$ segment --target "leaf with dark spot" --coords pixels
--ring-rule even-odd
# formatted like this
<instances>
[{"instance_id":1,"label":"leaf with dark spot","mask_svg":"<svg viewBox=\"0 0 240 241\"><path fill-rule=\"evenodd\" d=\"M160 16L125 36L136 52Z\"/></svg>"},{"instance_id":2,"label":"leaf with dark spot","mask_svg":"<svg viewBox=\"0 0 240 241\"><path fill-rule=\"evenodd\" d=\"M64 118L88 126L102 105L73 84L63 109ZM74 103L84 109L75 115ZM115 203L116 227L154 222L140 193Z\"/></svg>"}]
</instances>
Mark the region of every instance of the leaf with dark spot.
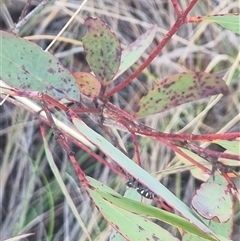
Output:
<instances>
[{"instance_id":1,"label":"leaf with dark spot","mask_svg":"<svg viewBox=\"0 0 240 241\"><path fill-rule=\"evenodd\" d=\"M215 75L203 72L184 72L169 77L155 84L153 88L141 99L139 104L138 109L135 115L137 118L141 118L150 115L164 111L177 106L188 102L197 100L218 94L228 94L228 87L222 79Z\"/></svg>"},{"instance_id":2,"label":"leaf with dark spot","mask_svg":"<svg viewBox=\"0 0 240 241\"><path fill-rule=\"evenodd\" d=\"M51 54L43 51L40 47L24 39L0 30L1 40L1 44L5 47L0 50L0 65L1 67L0 78L9 85L16 88L28 91L37 91L44 92L56 99L60 99L64 98L71 99L78 101L80 100L80 93L76 82L68 70L64 68L58 59Z\"/></svg>"},{"instance_id":3,"label":"leaf with dark spot","mask_svg":"<svg viewBox=\"0 0 240 241\"><path fill-rule=\"evenodd\" d=\"M99 94L101 89L101 85L97 78L91 74L90 73L82 72L76 72L72 74L76 81L79 87L80 92L85 95L92 98L97 97Z\"/></svg>"},{"instance_id":4,"label":"leaf with dark spot","mask_svg":"<svg viewBox=\"0 0 240 241\"><path fill-rule=\"evenodd\" d=\"M85 20L85 25L88 31L86 35L83 39L83 46L86 53L86 58L89 65L99 81L104 85L108 85L116 74L118 70L120 64L121 58L121 47L119 42L115 34L111 31L110 27L101 20L97 18L90 17Z\"/></svg>"}]
</instances>

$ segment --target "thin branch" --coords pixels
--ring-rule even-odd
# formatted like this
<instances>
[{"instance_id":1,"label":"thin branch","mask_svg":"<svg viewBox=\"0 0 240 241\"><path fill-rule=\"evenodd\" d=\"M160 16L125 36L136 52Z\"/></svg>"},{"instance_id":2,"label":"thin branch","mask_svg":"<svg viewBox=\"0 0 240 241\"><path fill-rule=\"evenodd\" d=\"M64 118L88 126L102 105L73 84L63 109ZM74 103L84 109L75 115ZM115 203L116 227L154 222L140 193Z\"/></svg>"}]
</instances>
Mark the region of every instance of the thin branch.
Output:
<instances>
[{"instance_id":1,"label":"thin branch","mask_svg":"<svg viewBox=\"0 0 240 241\"><path fill-rule=\"evenodd\" d=\"M174 8L177 15L177 16L181 16L182 12L182 10L179 4L178 0L171 0Z\"/></svg>"},{"instance_id":2,"label":"thin branch","mask_svg":"<svg viewBox=\"0 0 240 241\"><path fill-rule=\"evenodd\" d=\"M108 92L104 95L104 98L107 99L114 94L118 92L125 87L143 71L152 61L160 52L165 46L171 38L177 31L185 22L186 21L186 17L189 12L197 2L199 0L192 0L184 12L180 15L178 17L175 23L169 31L164 37L162 41L159 43L155 49L144 62L141 66L140 66L126 79L114 88Z\"/></svg>"},{"instance_id":3,"label":"thin branch","mask_svg":"<svg viewBox=\"0 0 240 241\"><path fill-rule=\"evenodd\" d=\"M200 157L201 157L207 161L212 164L212 175L217 169L219 170L223 173L235 173L234 168L234 167L227 165L224 164L218 161L218 157L219 157L216 152L208 150L205 149L197 146L190 143L184 142L182 142L182 146L187 149L194 153ZM240 159L240 156L235 155L239 158L237 159ZM220 152L217 153L220 154Z\"/></svg>"},{"instance_id":4,"label":"thin branch","mask_svg":"<svg viewBox=\"0 0 240 241\"><path fill-rule=\"evenodd\" d=\"M19 22L23 19L27 12L29 7L30 7L32 0L27 0L27 2L24 7L19 18L18 22Z\"/></svg>"},{"instance_id":5,"label":"thin branch","mask_svg":"<svg viewBox=\"0 0 240 241\"><path fill-rule=\"evenodd\" d=\"M35 7L32 11L17 23L11 30L12 33L17 35L22 28L34 15L40 11L48 4L52 1L54 0L43 0L39 5Z\"/></svg>"}]
</instances>

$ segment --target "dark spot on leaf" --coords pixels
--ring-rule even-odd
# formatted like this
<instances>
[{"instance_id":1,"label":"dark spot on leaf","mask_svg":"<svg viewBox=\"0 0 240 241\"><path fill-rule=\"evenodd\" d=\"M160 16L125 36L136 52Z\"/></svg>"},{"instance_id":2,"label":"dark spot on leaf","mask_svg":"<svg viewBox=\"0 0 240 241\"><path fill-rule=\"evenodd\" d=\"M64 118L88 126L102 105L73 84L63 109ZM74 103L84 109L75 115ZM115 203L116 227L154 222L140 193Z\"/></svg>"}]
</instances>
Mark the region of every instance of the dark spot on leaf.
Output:
<instances>
[{"instance_id":1,"label":"dark spot on leaf","mask_svg":"<svg viewBox=\"0 0 240 241\"><path fill-rule=\"evenodd\" d=\"M120 230L119 227L120 226L114 225L114 227L118 230Z\"/></svg>"},{"instance_id":2,"label":"dark spot on leaf","mask_svg":"<svg viewBox=\"0 0 240 241\"><path fill-rule=\"evenodd\" d=\"M100 213L100 210L98 206L96 204L95 206Z\"/></svg>"},{"instance_id":3,"label":"dark spot on leaf","mask_svg":"<svg viewBox=\"0 0 240 241\"><path fill-rule=\"evenodd\" d=\"M222 87L220 90L220 94L221 92L224 96L225 95L229 94L229 90L227 86L226 87Z\"/></svg>"},{"instance_id":4,"label":"dark spot on leaf","mask_svg":"<svg viewBox=\"0 0 240 241\"><path fill-rule=\"evenodd\" d=\"M194 88L196 87L191 86L187 89L192 90L196 89ZM184 93L183 91L182 94Z\"/></svg>"},{"instance_id":5,"label":"dark spot on leaf","mask_svg":"<svg viewBox=\"0 0 240 241\"><path fill-rule=\"evenodd\" d=\"M27 71L25 66L23 64L21 67L24 72L24 74L29 74L29 72Z\"/></svg>"},{"instance_id":6,"label":"dark spot on leaf","mask_svg":"<svg viewBox=\"0 0 240 241\"><path fill-rule=\"evenodd\" d=\"M153 240L157 241L161 240L153 233L152 237L153 239Z\"/></svg>"},{"instance_id":7,"label":"dark spot on leaf","mask_svg":"<svg viewBox=\"0 0 240 241\"><path fill-rule=\"evenodd\" d=\"M110 194L114 197L120 199L120 197L113 194Z\"/></svg>"},{"instance_id":8,"label":"dark spot on leaf","mask_svg":"<svg viewBox=\"0 0 240 241\"><path fill-rule=\"evenodd\" d=\"M146 231L145 230L142 226L138 226L140 232L142 231Z\"/></svg>"},{"instance_id":9,"label":"dark spot on leaf","mask_svg":"<svg viewBox=\"0 0 240 241\"><path fill-rule=\"evenodd\" d=\"M66 85L68 83L68 79L66 78L62 78L62 80Z\"/></svg>"},{"instance_id":10,"label":"dark spot on leaf","mask_svg":"<svg viewBox=\"0 0 240 241\"><path fill-rule=\"evenodd\" d=\"M175 84L175 81L172 82L167 84L164 84L163 87L165 88L169 88L170 86Z\"/></svg>"},{"instance_id":11,"label":"dark spot on leaf","mask_svg":"<svg viewBox=\"0 0 240 241\"><path fill-rule=\"evenodd\" d=\"M49 72L47 73L54 74L56 73L54 69L53 68L49 68L47 71Z\"/></svg>"}]
</instances>

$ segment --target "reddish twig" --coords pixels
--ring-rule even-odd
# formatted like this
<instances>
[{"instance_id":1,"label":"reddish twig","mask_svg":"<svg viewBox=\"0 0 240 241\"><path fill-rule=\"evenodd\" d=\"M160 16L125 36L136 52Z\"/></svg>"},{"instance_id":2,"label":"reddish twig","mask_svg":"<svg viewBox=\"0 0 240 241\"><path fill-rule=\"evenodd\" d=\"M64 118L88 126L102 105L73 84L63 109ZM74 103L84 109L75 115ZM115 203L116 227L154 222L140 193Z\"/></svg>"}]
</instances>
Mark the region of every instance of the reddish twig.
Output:
<instances>
[{"instance_id":1,"label":"reddish twig","mask_svg":"<svg viewBox=\"0 0 240 241\"><path fill-rule=\"evenodd\" d=\"M137 141L136 135L133 131L131 134L134 146L135 153L136 159L137 164L140 166L141 166L140 153Z\"/></svg>"},{"instance_id":2,"label":"reddish twig","mask_svg":"<svg viewBox=\"0 0 240 241\"><path fill-rule=\"evenodd\" d=\"M188 155L185 153L175 145L169 141L161 138L155 138L158 140L162 142L167 146L171 148L175 153L177 153L183 157L194 165L199 168L204 172L209 173L211 172L208 168L202 165L198 162L196 161Z\"/></svg>"},{"instance_id":3,"label":"reddish twig","mask_svg":"<svg viewBox=\"0 0 240 241\"><path fill-rule=\"evenodd\" d=\"M216 151L203 148L191 143L187 143L187 146L185 146L193 150L194 150L199 153L201 152L207 154L205 155L212 156L218 158L224 158L232 160L240 161L240 155L223 152L220 152Z\"/></svg>"},{"instance_id":4,"label":"reddish twig","mask_svg":"<svg viewBox=\"0 0 240 241\"><path fill-rule=\"evenodd\" d=\"M177 15L178 16L180 16L182 14L182 10L179 4L178 0L171 0L174 8Z\"/></svg>"},{"instance_id":5,"label":"reddish twig","mask_svg":"<svg viewBox=\"0 0 240 241\"><path fill-rule=\"evenodd\" d=\"M128 129L130 133L134 133L138 134L152 138L162 138L170 140L174 140L201 141L210 141L219 139L224 140L233 140L240 137L240 132L229 133L219 134L205 134L201 135L187 134L183 134L165 133L157 131L156 130L149 127L134 119L134 117L128 115L123 115L121 109L121 114L119 114L118 108L114 106L114 111L111 107L111 105L105 105L103 109L103 115L105 118L109 118L114 120L119 123L120 123Z\"/></svg>"},{"instance_id":6,"label":"reddish twig","mask_svg":"<svg viewBox=\"0 0 240 241\"><path fill-rule=\"evenodd\" d=\"M221 171L223 173L233 173L235 174L234 168L233 167L222 163L218 161L219 155L216 154L216 152L210 152L210 151L187 142L183 142L182 141L181 146L189 150L197 155L201 157L207 161L212 164L212 175L217 170ZM240 156L237 157L240 158Z\"/></svg>"},{"instance_id":7,"label":"reddish twig","mask_svg":"<svg viewBox=\"0 0 240 241\"><path fill-rule=\"evenodd\" d=\"M202 169L203 171L208 172L208 168L204 167L184 153L175 145L168 140L177 140L184 141L182 140L192 141L198 139L203 139L204 135L208 141L211 140L212 135L219 137L220 134L195 135L189 134L177 134L165 133L159 132L153 129L148 127L141 123L137 121L131 116L127 114L123 111L118 111L118 108L114 106L114 110L111 104L105 104L101 109L102 113L102 117L105 118L112 119L118 123L123 124L130 133L139 134L150 137L151 138L156 139L162 142L169 147L174 151L178 153L184 157L192 163ZM60 103L51 97L45 94L41 94L41 98L53 105L55 105L59 108L64 111L69 115L71 119L74 118L78 118L75 112ZM26 96L34 98L39 99L39 92L24 92L22 93ZM134 144L138 162L140 165L140 157L137 147L136 139ZM108 166L112 169L119 173L119 170L116 169L108 163L104 161L104 164ZM240 136L240 133L233 133L236 135ZM42 103L43 107L47 103ZM19 91L16 93L21 94L21 92ZM218 164L219 170L221 168ZM49 120L52 117L48 117ZM226 133L229 134L234 134L232 133ZM223 136L223 134L220 135ZM66 150L66 145L65 148Z\"/></svg>"},{"instance_id":8,"label":"reddish twig","mask_svg":"<svg viewBox=\"0 0 240 241\"><path fill-rule=\"evenodd\" d=\"M140 66L126 79L114 88L108 92L104 95L104 98L107 99L114 94L118 92L125 87L135 78L145 69L160 52L166 44L170 39L185 22L186 21L186 17L190 10L191 10L198 0L192 0L189 4L185 11L177 17L177 19L175 23L169 31L164 37L162 41L159 43L155 49L144 62L141 66Z\"/></svg>"}]
</instances>

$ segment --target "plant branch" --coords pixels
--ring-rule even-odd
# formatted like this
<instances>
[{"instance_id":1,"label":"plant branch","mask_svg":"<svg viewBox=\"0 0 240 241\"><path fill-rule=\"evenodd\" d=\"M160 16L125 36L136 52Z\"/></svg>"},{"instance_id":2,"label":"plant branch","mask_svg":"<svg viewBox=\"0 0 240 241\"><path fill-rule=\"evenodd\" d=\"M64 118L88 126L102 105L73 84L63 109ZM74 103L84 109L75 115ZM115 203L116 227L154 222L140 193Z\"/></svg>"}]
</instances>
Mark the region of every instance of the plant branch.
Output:
<instances>
[{"instance_id":1,"label":"plant branch","mask_svg":"<svg viewBox=\"0 0 240 241\"><path fill-rule=\"evenodd\" d=\"M212 164L212 173L216 172L214 171L218 169L222 172L225 173L226 173L230 172L235 173L234 169L232 166L226 165L218 161L219 156L220 152L216 152L202 148L187 142L181 142L182 146L187 149L199 156L206 160L207 161ZM240 156L236 155L236 156L240 161Z\"/></svg>"},{"instance_id":2,"label":"plant branch","mask_svg":"<svg viewBox=\"0 0 240 241\"><path fill-rule=\"evenodd\" d=\"M16 24L11 30L11 32L17 35L22 28L34 15L40 11L48 4L52 1L54 0L44 0L40 2L38 6L37 6L27 15Z\"/></svg>"},{"instance_id":3,"label":"plant branch","mask_svg":"<svg viewBox=\"0 0 240 241\"><path fill-rule=\"evenodd\" d=\"M191 150L195 150L197 152L205 153L206 155L211 156L218 158L224 158L232 160L240 161L240 155L223 152L220 152L207 149L203 148L191 143L192 144L188 143L186 147L190 148Z\"/></svg>"},{"instance_id":4,"label":"plant branch","mask_svg":"<svg viewBox=\"0 0 240 241\"><path fill-rule=\"evenodd\" d=\"M164 37L162 41L159 43L155 49L144 62L141 66L140 66L126 79L114 88L108 92L104 95L104 98L107 99L111 96L125 87L135 78L146 68L165 46L170 39L185 22L186 21L186 17L189 12L197 2L199 0L192 0L189 4L185 11L177 17L177 19L175 23L169 31Z\"/></svg>"},{"instance_id":5,"label":"plant branch","mask_svg":"<svg viewBox=\"0 0 240 241\"><path fill-rule=\"evenodd\" d=\"M158 140L162 142L176 153L180 155L190 162L194 165L198 167L204 172L208 173L211 171L208 168L202 165L198 162L196 161L191 157L185 153L174 144L167 140L163 138L155 138Z\"/></svg>"},{"instance_id":6,"label":"plant branch","mask_svg":"<svg viewBox=\"0 0 240 241\"><path fill-rule=\"evenodd\" d=\"M172 0L172 3L174 8L177 15L178 16L180 16L182 14L182 10L179 4L178 0Z\"/></svg>"}]
</instances>

